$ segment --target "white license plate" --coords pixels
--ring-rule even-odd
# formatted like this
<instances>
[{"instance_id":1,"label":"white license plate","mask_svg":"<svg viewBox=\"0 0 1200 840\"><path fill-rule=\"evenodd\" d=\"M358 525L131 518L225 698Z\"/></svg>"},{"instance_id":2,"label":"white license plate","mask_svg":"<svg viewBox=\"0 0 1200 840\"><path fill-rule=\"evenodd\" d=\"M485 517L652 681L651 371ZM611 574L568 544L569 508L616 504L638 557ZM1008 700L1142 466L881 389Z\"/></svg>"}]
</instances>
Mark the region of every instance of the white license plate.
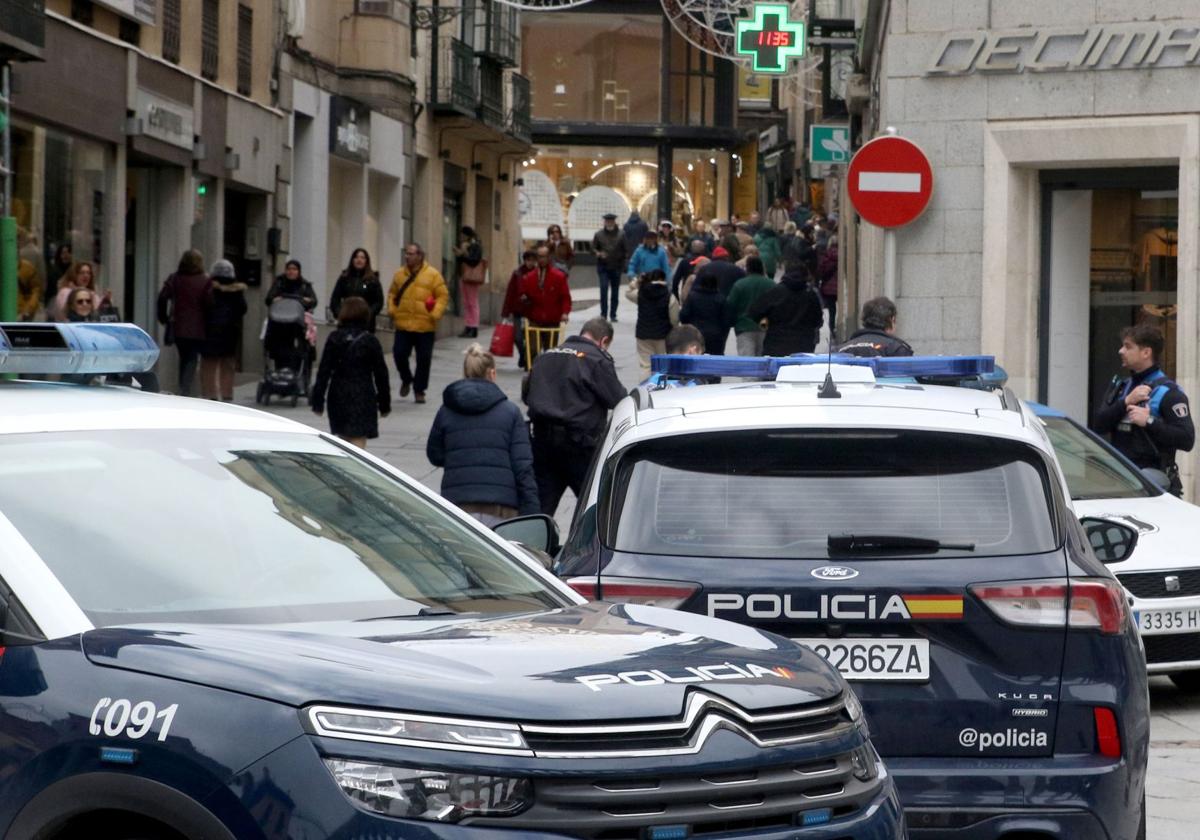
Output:
<instances>
[{"instance_id":1,"label":"white license plate","mask_svg":"<svg viewBox=\"0 0 1200 840\"><path fill-rule=\"evenodd\" d=\"M800 638L793 640L811 648L830 662L848 681L928 681L930 676L929 640L923 639L855 639Z\"/></svg>"},{"instance_id":2,"label":"white license plate","mask_svg":"<svg viewBox=\"0 0 1200 840\"><path fill-rule=\"evenodd\" d=\"M1200 608L1176 609L1145 609L1134 612L1139 631L1144 635L1160 635L1190 633L1200 632Z\"/></svg>"}]
</instances>

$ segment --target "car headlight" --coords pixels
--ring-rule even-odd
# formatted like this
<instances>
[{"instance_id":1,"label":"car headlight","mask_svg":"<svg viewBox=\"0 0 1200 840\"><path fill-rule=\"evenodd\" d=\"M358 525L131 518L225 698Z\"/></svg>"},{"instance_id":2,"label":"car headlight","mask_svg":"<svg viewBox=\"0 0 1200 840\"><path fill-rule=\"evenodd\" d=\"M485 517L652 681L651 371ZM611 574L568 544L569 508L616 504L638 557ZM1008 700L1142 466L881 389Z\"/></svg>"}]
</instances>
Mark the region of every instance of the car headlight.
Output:
<instances>
[{"instance_id":1,"label":"car headlight","mask_svg":"<svg viewBox=\"0 0 1200 840\"><path fill-rule=\"evenodd\" d=\"M448 772L444 771L402 767L355 760L327 758L323 760L339 786L349 798L371 811L391 817L453 823L471 817L501 817L514 815L526 809L532 803L533 789L528 779Z\"/></svg>"},{"instance_id":2,"label":"car headlight","mask_svg":"<svg viewBox=\"0 0 1200 840\"><path fill-rule=\"evenodd\" d=\"M861 781L868 782L878 778L878 756L871 744L866 742L851 753L851 768L853 776Z\"/></svg>"},{"instance_id":3,"label":"car headlight","mask_svg":"<svg viewBox=\"0 0 1200 840\"><path fill-rule=\"evenodd\" d=\"M861 702L857 697L853 689L847 687L844 691L844 701L846 711L852 722L859 723L863 721L863 708Z\"/></svg>"},{"instance_id":4,"label":"car headlight","mask_svg":"<svg viewBox=\"0 0 1200 840\"><path fill-rule=\"evenodd\" d=\"M400 745L488 753L530 755L530 751L518 726L514 724L433 717L406 713L319 706L307 710L312 732L320 736Z\"/></svg>"}]
</instances>

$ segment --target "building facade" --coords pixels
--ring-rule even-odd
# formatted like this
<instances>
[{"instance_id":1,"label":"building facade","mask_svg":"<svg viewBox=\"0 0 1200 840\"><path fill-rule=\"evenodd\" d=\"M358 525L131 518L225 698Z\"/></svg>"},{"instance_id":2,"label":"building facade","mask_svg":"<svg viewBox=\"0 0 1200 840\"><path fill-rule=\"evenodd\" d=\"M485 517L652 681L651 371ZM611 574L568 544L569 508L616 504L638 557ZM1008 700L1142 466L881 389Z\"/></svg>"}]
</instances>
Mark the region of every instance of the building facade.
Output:
<instances>
[{"instance_id":1,"label":"building facade","mask_svg":"<svg viewBox=\"0 0 1200 840\"><path fill-rule=\"evenodd\" d=\"M865 4L862 65L873 97L863 117L864 140L890 127L921 145L934 166L932 204L919 220L898 231L896 290L902 333L913 337L919 353L983 352L995 354L1019 395L1049 403L1086 422L1119 368L1120 329L1143 321L1161 326L1168 342L1162 366L1194 399L1200 388L1200 217L1200 6L1190 0L1073 0L1056 4L983 0L896 0ZM883 291L882 232L865 225L858 227L852 292L859 301ZM1195 497L1196 452L1182 461L1188 493Z\"/></svg>"}]
</instances>

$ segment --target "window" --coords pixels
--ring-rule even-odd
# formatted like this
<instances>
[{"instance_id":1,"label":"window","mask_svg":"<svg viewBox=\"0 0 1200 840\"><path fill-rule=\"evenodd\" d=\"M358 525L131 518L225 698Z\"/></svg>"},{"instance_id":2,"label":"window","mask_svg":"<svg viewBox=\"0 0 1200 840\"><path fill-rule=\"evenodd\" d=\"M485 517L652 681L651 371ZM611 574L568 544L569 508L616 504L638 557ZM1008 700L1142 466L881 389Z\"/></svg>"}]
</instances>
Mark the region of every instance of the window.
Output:
<instances>
[{"instance_id":1,"label":"window","mask_svg":"<svg viewBox=\"0 0 1200 840\"><path fill-rule=\"evenodd\" d=\"M717 59L673 33L671 47L670 87L670 122L677 125L714 126L715 111Z\"/></svg>"},{"instance_id":2,"label":"window","mask_svg":"<svg viewBox=\"0 0 1200 840\"><path fill-rule=\"evenodd\" d=\"M410 14L409 4L408 0L355 0L355 14L361 15L386 17L403 22L407 22Z\"/></svg>"},{"instance_id":3,"label":"window","mask_svg":"<svg viewBox=\"0 0 1200 840\"><path fill-rule=\"evenodd\" d=\"M162 55L164 59L173 63L178 63L180 59L181 0L164 0L162 10Z\"/></svg>"},{"instance_id":4,"label":"window","mask_svg":"<svg viewBox=\"0 0 1200 840\"><path fill-rule=\"evenodd\" d=\"M1045 417L1044 421L1047 433L1054 448L1073 500L1084 500L1102 498L1144 498L1156 495L1141 477L1073 422L1067 418Z\"/></svg>"},{"instance_id":5,"label":"window","mask_svg":"<svg viewBox=\"0 0 1200 840\"><path fill-rule=\"evenodd\" d=\"M201 73L204 78L211 80L216 80L219 73L219 0L203 0L202 13L201 46Z\"/></svg>"},{"instance_id":6,"label":"window","mask_svg":"<svg viewBox=\"0 0 1200 840\"><path fill-rule=\"evenodd\" d=\"M238 4L237 56L237 89L239 94L250 96L252 88L253 44L253 11L249 6Z\"/></svg>"},{"instance_id":7,"label":"window","mask_svg":"<svg viewBox=\"0 0 1200 840\"><path fill-rule=\"evenodd\" d=\"M137 46L140 44L141 25L136 21L122 17L119 20L119 39L124 42Z\"/></svg>"},{"instance_id":8,"label":"window","mask_svg":"<svg viewBox=\"0 0 1200 840\"><path fill-rule=\"evenodd\" d=\"M71 5L71 18L77 22L87 26L94 26L94 8L91 0L72 0Z\"/></svg>"}]
</instances>

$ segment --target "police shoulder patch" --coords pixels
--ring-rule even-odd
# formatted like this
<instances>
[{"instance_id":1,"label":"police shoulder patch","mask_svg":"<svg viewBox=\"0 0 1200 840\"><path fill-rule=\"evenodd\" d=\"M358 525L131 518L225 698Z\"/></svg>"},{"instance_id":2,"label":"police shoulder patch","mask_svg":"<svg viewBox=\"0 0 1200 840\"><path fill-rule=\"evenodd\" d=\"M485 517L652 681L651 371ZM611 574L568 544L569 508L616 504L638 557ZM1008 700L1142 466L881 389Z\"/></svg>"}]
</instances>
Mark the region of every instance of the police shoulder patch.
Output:
<instances>
[{"instance_id":1,"label":"police shoulder patch","mask_svg":"<svg viewBox=\"0 0 1200 840\"><path fill-rule=\"evenodd\" d=\"M1180 402L1173 406L1173 410L1176 415L1181 418L1186 418L1189 414L1189 407L1187 403Z\"/></svg>"}]
</instances>

